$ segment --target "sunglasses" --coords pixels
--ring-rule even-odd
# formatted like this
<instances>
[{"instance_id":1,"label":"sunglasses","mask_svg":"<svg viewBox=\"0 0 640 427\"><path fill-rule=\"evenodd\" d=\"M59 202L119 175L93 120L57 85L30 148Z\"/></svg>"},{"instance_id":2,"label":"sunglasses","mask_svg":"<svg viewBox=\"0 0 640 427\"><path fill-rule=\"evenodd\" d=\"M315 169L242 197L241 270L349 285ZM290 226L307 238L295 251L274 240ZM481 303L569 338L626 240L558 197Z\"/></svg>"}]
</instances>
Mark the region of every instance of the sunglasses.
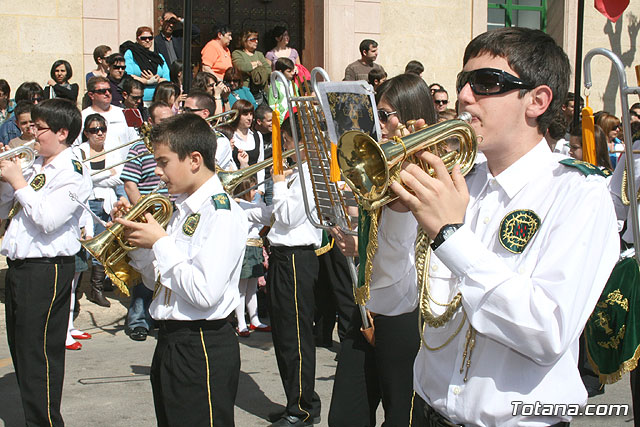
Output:
<instances>
[{"instance_id":1,"label":"sunglasses","mask_svg":"<svg viewBox=\"0 0 640 427\"><path fill-rule=\"evenodd\" d=\"M106 127L102 126L98 127L91 127L86 129L87 132L94 135L98 134L99 132L106 133L107 129Z\"/></svg>"},{"instance_id":2,"label":"sunglasses","mask_svg":"<svg viewBox=\"0 0 640 427\"><path fill-rule=\"evenodd\" d=\"M151 41L153 38L153 36L142 36L138 38L142 41Z\"/></svg>"},{"instance_id":3,"label":"sunglasses","mask_svg":"<svg viewBox=\"0 0 640 427\"><path fill-rule=\"evenodd\" d=\"M390 116L393 115L397 114L397 111L388 112L388 111L378 109L378 116L381 123L387 123L387 120L388 122Z\"/></svg>"},{"instance_id":4,"label":"sunglasses","mask_svg":"<svg viewBox=\"0 0 640 427\"><path fill-rule=\"evenodd\" d=\"M110 68L113 68L115 70L125 70L126 68L126 66L124 65L115 65Z\"/></svg>"},{"instance_id":5,"label":"sunglasses","mask_svg":"<svg viewBox=\"0 0 640 427\"><path fill-rule=\"evenodd\" d=\"M444 105L448 104L449 101L447 100L434 100L434 103L440 105Z\"/></svg>"},{"instance_id":6,"label":"sunglasses","mask_svg":"<svg viewBox=\"0 0 640 427\"><path fill-rule=\"evenodd\" d=\"M44 98L40 96L33 96L29 99L33 102L39 102L43 101Z\"/></svg>"},{"instance_id":7,"label":"sunglasses","mask_svg":"<svg viewBox=\"0 0 640 427\"><path fill-rule=\"evenodd\" d=\"M183 112L188 113L193 113L197 112L202 111L205 109L203 108L197 108L183 107L182 110Z\"/></svg>"},{"instance_id":8,"label":"sunglasses","mask_svg":"<svg viewBox=\"0 0 640 427\"><path fill-rule=\"evenodd\" d=\"M534 88L534 86L502 70L490 68L483 68L471 71L460 72L457 77L456 89L459 94L468 82L474 94L479 95L495 95L518 89L524 89L529 90Z\"/></svg>"},{"instance_id":9,"label":"sunglasses","mask_svg":"<svg viewBox=\"0 0 640 427\"><path fill-rule=\"evenodd\" d=\"M252 42L260 40L256 37L252 38L250 38L246 41L250 41Z\"/></svg>"},{"instance_id":10,"label":"sunglasses","mask_svg":"<svg viewBox=\"0 0 640 427\"><path fill-rule=\"evenodd\" d=\"M97 89L93 90L93 93L102 94L100 95L105 95L107 93L111 93L111 89L110 88L106 88L104 89Z\"/></svg>"},{"instance_id":11,"label":"sunglasses","mask_svg":"<svg viewBox=\"0 0 640 427\"><path fill-rule=\"evenodd\" d=\"M129 98L133 100L134 101L138 102L139 101L143 98L143 95L137 96L129 95Z\"/></svg>"}]
</instances>

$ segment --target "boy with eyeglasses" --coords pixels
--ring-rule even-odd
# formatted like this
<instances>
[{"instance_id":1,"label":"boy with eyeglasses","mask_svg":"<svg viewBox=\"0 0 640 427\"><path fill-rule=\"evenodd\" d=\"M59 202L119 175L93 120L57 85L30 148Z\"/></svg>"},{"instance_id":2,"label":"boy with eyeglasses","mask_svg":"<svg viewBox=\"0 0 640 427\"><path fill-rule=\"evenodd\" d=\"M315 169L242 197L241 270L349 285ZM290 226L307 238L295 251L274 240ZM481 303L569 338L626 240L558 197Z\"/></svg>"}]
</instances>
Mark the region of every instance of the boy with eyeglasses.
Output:
<instances>
[{"instance_id":1,"label":"boy with eyeglasses","mask_svg":"<svg viewBox=\"0 0 640 427\"><path fill-rule=\"evenodd\" d=\"M7 258L6 295L7 336L22 401L26 425L64 426L60 410L64 375L65 349L72 280L75 272L74 256L80 249L80 234L79 223L83 209L68 196L70 192L75 193L81 203L86 203L91 192L91 181L88 171L75 157L70 146L79 133L81 125L80 113L73 103L64 99L50 99L34 107L32 115L35 126L35 137L40 145L39 156L24 175L19 160L9 159L0 161L1 182L0 187L0 217L7 218L12 210L15 214L5 233L0 253Z\"/></svg>"},{"instance_id":2,"label":"boy with eyeglasses","mask_svg":"<svg viewBox=\"0 0 640 427\"><path fill-rule=\"evenodd\" d=\"M391 187L406 207L411 210L430 242L430 256L422 267L426 276L420 310L425 321L422 346L414 364L414 386L418 396L426 402L424 415L429 425L515 426L520 425L567 425L572 415L563 411L527 410L526 406L553 404L584 405L588 397L577 368L579 338L618 257L619 249L615 212L599 169L590 168L550 151L543 136L552 118L557 114L568 90L570 67L567 56L551 37L540 31L523 28L503 28L478 35L466 48L462 70L457 79L459 112L470 112L475 133L482 137L478 147L487 158L463 178L457 165L450 177L440 159L428 152L417 155L437 172L432 178L416 165L405 165L399 176L412 193L395 182Z\"/></svg>"}]
</instances>

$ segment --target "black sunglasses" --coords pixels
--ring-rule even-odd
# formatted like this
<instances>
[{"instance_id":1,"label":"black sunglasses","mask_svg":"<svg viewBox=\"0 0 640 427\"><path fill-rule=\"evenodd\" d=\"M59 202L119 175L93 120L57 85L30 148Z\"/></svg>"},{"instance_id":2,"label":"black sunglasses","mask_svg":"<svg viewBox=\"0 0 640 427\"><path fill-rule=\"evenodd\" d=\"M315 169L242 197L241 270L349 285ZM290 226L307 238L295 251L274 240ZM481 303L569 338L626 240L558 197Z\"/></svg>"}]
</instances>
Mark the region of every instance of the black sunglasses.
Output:
<instances>
[{"instance_id":1,"label":"black sunglasses","mask_svg":"<svg viewBox=\"0 0 640 427\"><path fill-rule=\"evenodd\" d=\"M378 116L381 123L386 123L391 115L393 115L397 114L397 111L388 112L388 111L378 109Z\"/></svg>"},{"instance_id":2,"label":"black sunglasses","mask_svg":"<svg viewBox=\"0 0 640 427\"><path fill-rule=\"evenodd\" d=\"M449 101L447 100L434 100L434 104L435 103L439 105L444 105L448 104Z\"/></svg>"},{"instance_id":3,"label":"black sunglasses","mask_svg":"<svg viewBox=\"0 0 640 427\"><path fill-rule=\"evenodd\" d=\"M460 72L457 77L456 89L459 94L468 82L474 94L479 95L495 95L518 89L524 89L529 90L534 88L534 86L502 70L490 68L483 68L471 71Z\"/></svg>"},{"instance_id":4,"label":"black sunglasses","mask_svg":"<svg viewBox=\"0 0 640 427\"><path fill-rule=\"evenodd\" d=\"M183 112L188 113L193 113L197 112L202 111L205 109L203 108L196 108L184 107L182 108Z\"/></svg>"},{"instance_id":5,"label":"black sunglasses","mask_svg":"<svg viewBox=\"0 0 640 427\"><path fill-rule=\"evenodd\" d=\"M144 41L151 41L153 38L153 36L142 36L138 38L141 40Z\"/></svg>"},{"instance_id":6,"label":"black sunglasses","mask_svg":"<svg viewBox=\"0 0 640 427\"><path fill-rule=\"evenodd\" d=\"M87 132L94 135L100 133L98 132L106 133L107 129L105 126L102 126L98 127L91 127L86 129Z\"/></svg>"},{"instance_id":7,"label":"black sunglasses","mask_svg":"<svg viewBox=\"0 0 640 427\"><path fill-rule=\"evenodd\" d=\"M124 65L116 65L112 66L113 69L118 70L125 70L126 68L126 66Z\"/></svg>"},{"instance_id":8,"label":"black sunglasses","mask_svg":"<svg viewBox=\"0 0 640 427\"><path fill-rule=\"evenodd\" d=\"M111 89L110 88L106 88L104 89L97 89L93 90L93 93L99 93L97 94L105 95L107 93L111 93Z\"/></svg>"}]
</instances>

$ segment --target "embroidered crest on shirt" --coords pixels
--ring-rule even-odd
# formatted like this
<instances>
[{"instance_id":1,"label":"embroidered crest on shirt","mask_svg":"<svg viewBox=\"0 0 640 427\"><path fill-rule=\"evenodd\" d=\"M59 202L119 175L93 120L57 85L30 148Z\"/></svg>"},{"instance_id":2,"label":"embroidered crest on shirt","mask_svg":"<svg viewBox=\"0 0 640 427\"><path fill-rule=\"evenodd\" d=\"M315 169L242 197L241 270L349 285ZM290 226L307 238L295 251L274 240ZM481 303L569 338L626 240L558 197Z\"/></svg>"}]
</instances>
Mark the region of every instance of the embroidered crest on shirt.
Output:
<instances>
[{"instance_id":1,"label":"embroidered crest on shirt","mask_svg":"<svg viewBox=\"0 0 640 427\"><path fill-rule=\"evenodd\" d=\"M83 172L82 165L78 160L72 160L73 168L74 166L74 171L82 175Z\"/></svg>"},{"instance_id":2,"label":"embroidered crest on shirt","mask_svg":"<svg viewBox=\"0 0 640 427\"><path fill-rule=\"evenodd\" d=\"M183 225L182 229L184 234L188 236L193 236L197 228L200 219L200 215L201 214L197 213L196 214L192 214L187 217Z\"/></svg>"},{"instance_id":3,"label":"embroidered crest on shirt","mask_svg":"<svg viewBox=\"0 0 640 427\"><path fill-rule=\"evenodd\" d=\"M31 187L36 191L40 190L44 186L46 181L46 177L45 174L41 173L42 174L37 174L33 179L30 184Z\"/></svg>"},{"instance_id":4,"label":"embroidered crest on shirt","mask_svg":"<svg viewBox=\"0 0 640 427\"><path fill-rule=\"evenodd\" d=\"M517 254L522 253L539 228L541 221L538 215L531 210L515 210L507 214L502 220L500 226L499 239L502 246L510 252Z\"/></svg>"},{"instance_id":5,"label":"embroidered crest on shirt","mask_svg":"<svg viewBox=\"0 0 640 427\"><path fill-rule=\"evenodd\" d=\"M224 193L220 193L212 196L212 200L215 206L216 210L221 209L231 210L229 199L229 197Z\"/></svg>"}]
</instances>

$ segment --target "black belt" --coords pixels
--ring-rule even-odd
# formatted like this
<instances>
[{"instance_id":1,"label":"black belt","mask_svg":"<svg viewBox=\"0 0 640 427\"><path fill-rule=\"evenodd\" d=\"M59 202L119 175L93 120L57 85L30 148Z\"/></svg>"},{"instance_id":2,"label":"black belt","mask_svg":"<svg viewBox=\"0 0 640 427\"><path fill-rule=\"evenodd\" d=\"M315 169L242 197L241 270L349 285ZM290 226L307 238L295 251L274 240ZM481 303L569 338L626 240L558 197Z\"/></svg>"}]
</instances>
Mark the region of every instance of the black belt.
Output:
<instances>
[{"instance_id":1,"label":"black belt","mask_svg":"<svg viewBox=\"0 0 640 427\"><path fill-rule=\"evenodd\" d=\"M181 330L186 330L197 331L201 329L206 330L215 330L219 329L228 323L227 319L217 319L215 320L199 320L189 321L167 320L156 321L160 330L160 331L169 333Z\"/></svg>"},{"instance_id":2,"label":"black belt","mask_svg":"<svg viewBox=\"0 0 640 427\"><path fill-rule=\"evenodd\" d=\"M464 424L458 424L454 423L446 418L425 402L424 403L424 415L427 422L426 425L428 427L464 427ZM567 422L559 422L549 427L569 427L571 423Z\"/></svg>"},{"instance_id":3,"label":"black belt","mask_svg":"<svg viewBox=\"0 0 640 427\"><path fill-rule=\"evenodd\" d=\"M315 250L315 249L314 245L293 246L276 246L272 245L270 246L271 250L281 251L283 252L297 250Z\"/></svg>"},{"instance_id":4,"label":"black belt","mask_svg":"<svg viewBox=\"0 0 640 427\"><path fill-rule=\"evenodd\" d=\"M18 267L24 264L71 264L75 263L75 256L58 256L54 257L29 258L13 260L7 258L7 262L8 266L13 267Z\"/></svg>"}]
</instances>

